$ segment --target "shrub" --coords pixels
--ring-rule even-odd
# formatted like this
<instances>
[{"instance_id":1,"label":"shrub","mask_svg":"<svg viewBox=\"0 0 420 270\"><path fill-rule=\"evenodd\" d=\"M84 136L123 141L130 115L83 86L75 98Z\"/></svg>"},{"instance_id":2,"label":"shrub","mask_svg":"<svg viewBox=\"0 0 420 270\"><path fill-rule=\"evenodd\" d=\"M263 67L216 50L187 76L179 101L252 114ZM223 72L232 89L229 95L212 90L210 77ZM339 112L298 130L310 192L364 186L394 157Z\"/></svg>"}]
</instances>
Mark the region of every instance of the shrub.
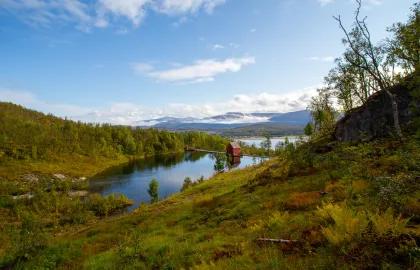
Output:
<instances>
[{"instance_id":1,"label":"shrub","mask_svg":"<svg viewBox=\"0 0 420 270\"><path fill-rule=\"evenodd\" d=\"M384 208L393 207L399 208L404 205L405 205L408 199L408 195L410 192L406 177L404 176L398 176L394 177L390 176L381 176L374 178L373 186Z\"/></svg>"},{"instance_id":2,"label":"shrub","mask_svg":"<svg viewBox=\"0 0 420 270\"><path fill-rule=\"evenodd\" d=\"M381 238L398 238L404 233L406 225L408 224L409 219L402 219L401 216L394 218L392 209L388 208L381 216L379 213L371 214L369 217L372 223L374 232L376 237Z\"/></svg>"},{"instance_id":3,"label":"shrub","mask_svg":"<svg viewBox=\"0 0 420 270\"><path fill-rule=\"evenodd\" d=\"M337 246L350 241L354 244L360 242L374 242L385 239L397 239L402 235L409 220L407 219L402 219L401 216L394 218L392 209L389 209L382 214L376 213L372 213L368 211L353 211L348 207L329 203L318 209L317 214L332 225L329 226L322 229L323 233L329 242Z\"/></svg>"},{"instance_id":4,"label":"shrub","mask_svg":"<svg viewBox=\"0 0 420 270\"><path fill-rule=\"evenodd\" d=\"M193 185L193 183L190 177L186 177L184 180L183 187L182 185L181 192L188 189L189 188Z\"/></svg>"},{"instance_id":5,"label":"shrub","mask_svg":"<svg viewBox=\"0 0 420 270\"><path fill-rule=\"evenodd\" d=\"M130 200L125 196L121 194L118 197L113 194L106 196L103 198L98 194L90 194L88 197L88 201L86 202L87 206L87 210L93 211L97 216L106 216L114 211L125 207L134 204L134 201Z\"/></svg>"},{"instance_id":6,"label":"shrub","mask_svg":"<svg viewBox=\"0 0 420 270\"><path fill-rule=\"evenodd\" d=\"M333 183L335 184L328 184L325 189L325 192L331 193L334 201L339 202L337 201L342 201L348 198L348 193L345 187L337 183Z\"/></svg>"},{"instance_id":7,"label":"shrub","mask_svg":"<svg viewBox=\"0 0 420 270\"><path fill-rule=\"evenodd\" d=\"M12 230L10 233L10 246L3 261L3 262L0 259L0 263L3 263L11 266L20 261L24 260L28 260L32 258L35 254L43 250L47 245L48 241L47 237L42 228L39 220L36 215L25 213L22 216L22 223L20 229L16 230Z\"/></svg>"},{"instance_id":8,"label":"shrub","mask_svg":"<svg viewBox=\"0 0 420 270\"><path fill-rule=\"evenodd\" d=\"M199 183L203 183L205 180L204 176L202 176L196 181Z\"/></svg>"},{"instance_id":9,"label":"shrub","mask_svg":"<svg viewBox=\"0 0 420 270\"><path fill-rule=\"evenodd\" d=\"M290 216L288 212L283 212L275 211L270 217L267 225L271 228L275 230L281 231L287 228L289 222Z\"/></svg>"},{"instance_id":10,"label":"shrub","mask_svg":"<svg viewBox=\"0 0 420 270\"><path fill-rule=\"evenodd\" d=\"M322 231L327 240L334 245L339 245L345 242L348 242L352 240L360 240L363 234L367 232L369 221L369 219L366 213L362 211L355 213L349 208L345 206L341 206L337 204L327 204L317 210L317 214L333 224L327 227L322 229Z\"/></svg>"},{"instance_id":11,"label":"shrub","mask_svg":"<svg viewBox=\"0 0 420 270\"><path fill-rule=\"evenodd\" d=\"M285 204L286 208L292 210L304 210L308 208L310 206L315 204L316 202L321 196L318 192L306 192L302 193L292 193L289 198L289 199Z\"/></svg>"},{"instance_id":12,"label":"shrub","mask_svg":"<svg viewBox=\"0 0 420 270\"><path fill-rule=\"evenodd\" d=\"M158 197L158 190L159 186L157 181L156 179L152 179L150 183L149 182L149 187L148 192L151 198L151 203L155 203L158 202L159 198Z\"/></svg>"},{"instance_id":13,"label":"shrub","mask_svg":"<svg viewBox=\"0 0 420 270\"><path fill-rule=\"evenodd\" d=\"M404 217L410 218L411 221L419 222L420 220L420 202L417 200L409 200L404 208L402 212Z\"/></svg>"}]
</instances>

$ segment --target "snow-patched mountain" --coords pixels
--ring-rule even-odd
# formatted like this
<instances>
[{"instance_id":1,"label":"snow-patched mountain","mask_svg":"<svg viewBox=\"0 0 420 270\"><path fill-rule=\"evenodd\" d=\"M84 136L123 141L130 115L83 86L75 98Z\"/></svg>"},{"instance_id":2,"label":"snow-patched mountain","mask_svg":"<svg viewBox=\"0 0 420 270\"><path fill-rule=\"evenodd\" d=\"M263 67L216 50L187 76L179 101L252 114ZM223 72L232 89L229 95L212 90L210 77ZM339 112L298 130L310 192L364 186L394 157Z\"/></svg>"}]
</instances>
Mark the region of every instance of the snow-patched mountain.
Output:
<instances>
[{"instance_id":1,"label":"snow-patched mountain","mask_svg":"<svg viewBox=\"0 0 420 270\"><path fill-rule=\"evenodd\" d=\"M231 112L221 115L203 118L202 119L190 117L185 118L169 117L165 117L154 119L139 121L137 124L138 126L175 129L211 129L213 128L218 129L240 127L248 126L256 124L275 124L291 126L304 126L309 120L309 112L305 110L286 113L251 113Z\"/></svg>"}]
</instances>

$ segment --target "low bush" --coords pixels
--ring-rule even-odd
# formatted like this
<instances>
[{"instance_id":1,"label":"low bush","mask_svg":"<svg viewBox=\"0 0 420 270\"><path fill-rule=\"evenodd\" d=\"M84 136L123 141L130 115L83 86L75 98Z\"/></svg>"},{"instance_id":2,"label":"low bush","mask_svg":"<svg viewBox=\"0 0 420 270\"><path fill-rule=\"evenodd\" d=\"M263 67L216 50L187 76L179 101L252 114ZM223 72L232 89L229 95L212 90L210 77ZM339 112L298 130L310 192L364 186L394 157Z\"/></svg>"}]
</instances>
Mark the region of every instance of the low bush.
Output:
<instances>
[{"instance_id":1,"label":"low bush","mask_svg":"<svg viewBox=\"0 0 420 270\"><path fill-rule=\"evenodd\" d=\"M316 204L317 200L321 197L320 193L316 192L305 192L303 193L292 193L290 196L288 201L284 203L285 207L289 210L305 210L309 207L315 204Z\"/></svg>"},{"instance_id":2,"label":"low bush","mask_svg":"<svg viewBox=\"0 0 420 270\"><path fill-rule=\"evenodd\" d=\"M91 211L96 215L101 217L106 216L114 211L125 207L134 204L134 200L129 200L125 195L121 194L117 196L113 194L108 195L103 198L98 194L90 194L86 202L86 208Z\"/></svg>"}]
</instances>

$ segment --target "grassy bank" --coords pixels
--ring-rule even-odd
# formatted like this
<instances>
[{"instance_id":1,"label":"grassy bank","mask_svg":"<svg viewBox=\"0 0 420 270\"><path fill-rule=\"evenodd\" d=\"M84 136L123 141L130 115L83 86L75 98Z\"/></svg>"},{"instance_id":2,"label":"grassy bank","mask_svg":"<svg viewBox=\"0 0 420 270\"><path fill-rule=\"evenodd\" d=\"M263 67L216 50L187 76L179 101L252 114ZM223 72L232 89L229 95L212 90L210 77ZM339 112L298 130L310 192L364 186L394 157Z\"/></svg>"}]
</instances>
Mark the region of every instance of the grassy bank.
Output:
<instances>
[{"instance_id":1,"label":"grassy bank","mask_svg":"<svg viewBox=\"0 0 420 270\"><path fill-rule=\"evenodd\" d=\"M104 157L91 157L74 155L74 156L61 157L61 159L53 161L28 160L4 159L0 159L0 172L1 178L18 181L22 179L22 175L27 174L45 175L60 174L64 174L73 177L90 177L104 170L109 167L115 166L129 161L129 158L122 156L117 159L112 159Z\"/></svg>"},{"instance_id":2,"label":"grassy bank","mask_svg":"<svg viewBox=\"0 0 420 270\"><path fill-rule=\"evenodd\" d=\"M402 144L392 141L358 144L336 144L333 151L317 155L314 148L307 145L297 149L285 149L282 158L273 159L257 166L220 174L181 193L153 205L143 205L129 215L79 227L69 233L50 235L43 246L31 252L27 251L28 256L20 259L14 267L18 268L111 269L315 269L350 269L359 268L416 269L419 265L420 253L419 248L420 196L418 178L420 174L420 144L412 138ZM256 240L260 238L294 240L298 242L276 243Z\"/></svg>"}]
</instances>

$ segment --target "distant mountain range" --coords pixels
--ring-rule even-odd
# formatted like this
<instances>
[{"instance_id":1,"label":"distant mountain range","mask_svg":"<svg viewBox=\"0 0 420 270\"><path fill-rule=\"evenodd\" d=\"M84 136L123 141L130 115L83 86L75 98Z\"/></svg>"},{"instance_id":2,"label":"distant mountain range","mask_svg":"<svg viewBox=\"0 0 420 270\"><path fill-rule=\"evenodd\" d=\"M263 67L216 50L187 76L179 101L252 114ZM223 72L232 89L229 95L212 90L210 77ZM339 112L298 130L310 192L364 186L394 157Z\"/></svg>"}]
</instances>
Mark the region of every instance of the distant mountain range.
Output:
<instances>
[{"instance_id":1,"label":"distant mountain range","mask_svg":"<svg viewBox=\"0 0 420 270\"><path fill-rule=\"evenodd\" d=\"M213 131L217 132L221 130L238 128L258 125L259 126L272 125L285 126L305 126L309 120L309 112L305 110L286 113L252 113L230 112L226 113L226 114L203 118L202 119L190 117L186 118L168 117L139 121L134 125L146 128L148 127L152 127L160 129L175 130L190 130Z\"/></svg>"}]
</instances>

